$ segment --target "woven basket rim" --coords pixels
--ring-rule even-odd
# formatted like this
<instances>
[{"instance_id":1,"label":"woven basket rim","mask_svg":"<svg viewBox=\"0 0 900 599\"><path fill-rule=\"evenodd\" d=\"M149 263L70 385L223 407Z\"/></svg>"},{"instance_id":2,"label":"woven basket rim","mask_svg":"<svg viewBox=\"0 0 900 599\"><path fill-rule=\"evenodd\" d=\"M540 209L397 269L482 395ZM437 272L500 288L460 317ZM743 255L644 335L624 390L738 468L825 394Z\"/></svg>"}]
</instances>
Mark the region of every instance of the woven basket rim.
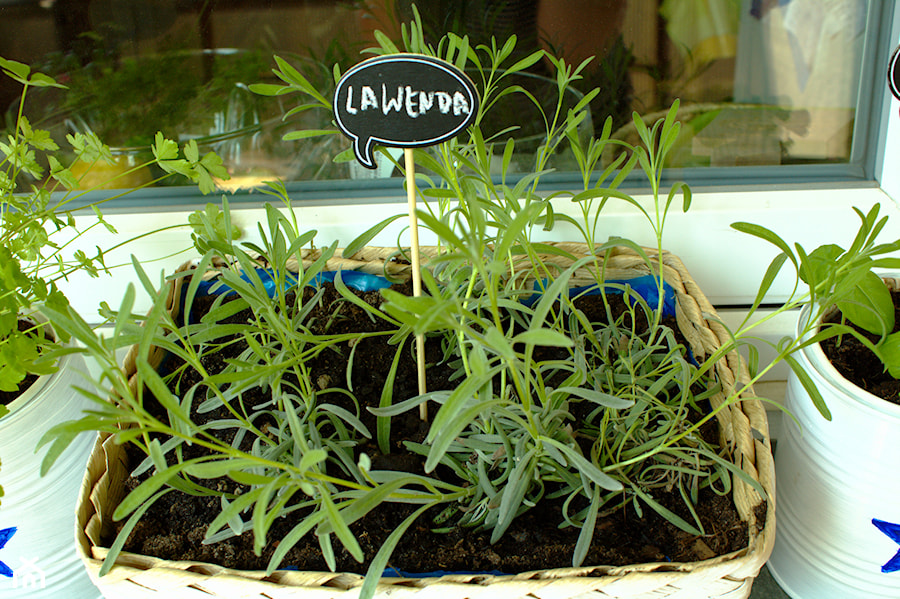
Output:
<instances>
[{"instance_id":1,"label":"woven basket rim","mask_svg":"<svg viewBox=\"0 0 900 599\"><path fill-rule=\"evenodd\" d=\"M737 509L749 528L749 545L738 551L696 562L652 562L622 566L596 566L539 570L511 575L457 574L425 578L382 578L378 588L414 587L423 588L438 584L494 586L564 580L596 588L609 581L648 576L665 580L701 573L704 578L719 577L716 571L721 569L721 578L738 582L755 577L770 555L774 542L775 514L775 482L770 440L765 410L750 388L742 396L742 400L723 409L718 420L726 442L732 444L735 461L766 490L768 502L745 483L736 478L731 492ZM234 570L199 562L177 562L122 552L107 577L119 584L133 576L144 577L149 573L190 579L192 585L210 576L260 585L260 594L272 585L305 588L329 587L336 592L348 591L361 585L364 577L359 574L278 570L268 577L264 571ZM76 510L76 548L95 583L102 587L104 580L96 577L108 549L90 541L104 523L99 512L111 513L115 506L105 504L111 484L109 471L126 472L125 464L116 464L124 452L107 433L100 433L97 438L84 478ZM693 312L692 318L697 318L700 335L686 335L694 350L702 355L713 349L702 345L720 343L728 338L713 308L675 254L663 252L664 279L676 290L679 327L683 329L684 311ZM338 252L334 263L326 266L330 271L348 268L369 271L388 268L395 277L409 269L407 265L384 266L397 251L393 248L366 248L346 259ZM750 379L746 367L735 351L717 364L717 373L725 388ZM634 258L644 261L633 249L623 248L609 255L611 261L621 260L632 269ZM567 251L584 253L590 249L583 243L558 243L553 245ZM765 525L757 527L755 509L765 503ZM133 356L129 355L122 364L126 372L134 372ZM304 257L304 262L318 258L314 250ZM179 270L192 268L192 262L186 262ZM170 290L170 298L174 303L175 287Z\"/></svg>"}]
</instances>

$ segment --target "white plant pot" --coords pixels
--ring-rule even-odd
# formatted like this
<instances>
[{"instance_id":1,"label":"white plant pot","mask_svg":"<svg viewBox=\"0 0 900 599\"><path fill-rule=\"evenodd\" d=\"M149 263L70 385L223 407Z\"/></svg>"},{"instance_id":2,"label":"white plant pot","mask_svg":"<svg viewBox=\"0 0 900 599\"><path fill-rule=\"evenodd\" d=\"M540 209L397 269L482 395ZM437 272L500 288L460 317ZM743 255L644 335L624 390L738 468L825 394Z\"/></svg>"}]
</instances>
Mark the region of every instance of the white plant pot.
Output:
<instances>
[{"instance_id":1,"label":"white plant pot","mask_svg":"<svg viewBox=\"0 0 900 599\"><path fill-rule=\"evenodd\" d=\"M72 385L85 386L83 357L77 354L64 357L57 373L42 377L8 406L11 412L0 420L0 481L5 493L0 506L0 530L15 527L16 531L0 551L0 560L14 571L12 577L0 576L0 598L62 598L85 599L99 597L100 593L90 581L76 552L74 539L75 505L84 469L95 435L84 433L77 438L43 478L39 469L47 447L35 452L38 441L49 428L61 422L79 418L91 402L76 391Z\"/></svg>"},{"instance_id":2,"label":"white plant pot","mask_svg":"<svg viewBox=\"0 0 900 599\"><path fill-rule=\"evenodd\" d=\"M789 375L786 395L787 407L799 422L799 426L786 416L783 436L778 440L775 455L777 490L776 514L777 534L773 553L768 563L770 571L785 591L796 599L899 598L900 594L900 572L882 573L882 567L894 557L900 547L872 523L874 519L900 524L900 475L897 464L900 454L900 406L885 401L857 387L842 377L830 363L818 344L813 344L795 356L815 383L832 414L832 421L827 421L820 415L795 375Z\"/></svg>"}]
</instances>

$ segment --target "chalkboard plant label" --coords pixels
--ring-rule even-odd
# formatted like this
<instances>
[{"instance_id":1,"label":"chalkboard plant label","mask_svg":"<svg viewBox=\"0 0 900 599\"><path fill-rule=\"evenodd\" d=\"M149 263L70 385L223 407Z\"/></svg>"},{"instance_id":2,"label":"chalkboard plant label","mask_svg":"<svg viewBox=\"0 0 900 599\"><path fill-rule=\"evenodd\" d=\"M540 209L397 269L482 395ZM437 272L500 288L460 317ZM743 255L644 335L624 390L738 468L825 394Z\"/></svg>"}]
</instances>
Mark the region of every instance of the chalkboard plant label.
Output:
<instances>
[{"instance_id":1,"label":"chalkboard plant label","mask_svg":"<svg viewBox=\"0 0 900 599\"><path fill-rule=\"evenodd\" d=\"M353 141L355 157L366 168L376 168L374 145L404 148L425 147L437 144L456 136L474 122L479 107L479 96L474 84L463 72L451 64L429 56L413 54L398 54L372 58L358 64L345 73L339 81L334 94L334 112L338 128Z\"/></svg>"},{"instance_id":2,"label":"chalkboard plant label","mask_svg":"<svg viewBox=\"0 0 900 599\"><path fill-rule=\"evenodd\" d=\"M900 45L893 52L889 61L888 72L888 78L889 88L893 96L899 100L900 100Z\"/></svg>"}]
</instances>

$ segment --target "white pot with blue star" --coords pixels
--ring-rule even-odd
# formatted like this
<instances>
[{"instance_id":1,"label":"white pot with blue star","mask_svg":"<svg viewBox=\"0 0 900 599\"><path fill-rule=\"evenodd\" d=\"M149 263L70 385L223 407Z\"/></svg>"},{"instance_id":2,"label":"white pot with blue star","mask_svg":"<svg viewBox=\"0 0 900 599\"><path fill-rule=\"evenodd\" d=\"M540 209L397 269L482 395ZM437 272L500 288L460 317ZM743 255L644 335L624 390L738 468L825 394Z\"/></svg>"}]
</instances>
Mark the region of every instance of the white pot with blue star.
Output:
<instances>
[{"instance_id":1,"label":"white pot with blue star","mask_svg":"<svg viewBox=\"0 0 900 599\"><path fill-rule=\"evenodd\" d=\"M75 390L74 385L85 386L85 363L80 354L63 357L55 374L43 376L9 405L9 413L0 418L0 484L4 492L0 505L0 598L68 598L87 599L99 597L100 593L90 581L76 552L74 543L75 505L84 469L94 437L86 433L79 436L47 473L41 477L41 465L47 446L36 452L36 445L45 432L55 424L78 418L90 402Z\"/></svg>"},{"instance_id":2,"label":"white pot with blue star","mask_svg":"<svg viewBox=\"0 0 900 599\"><path fill-rule=\"evenodd\" d=\"M821 416L795 374L790 375L786 392L787 409L797 418L796 422L786 416L784 432L777 442L775 457L777 488L776 514L777 528L775 547L768 564L773 576L794 599L855 598L900 598L900 479L897 462L900 457L900 407L867 392L846 380L832 365L818 343L814 343L794 355L821 393L832 415L830 422Z\"/></svg>"}]
</instances>

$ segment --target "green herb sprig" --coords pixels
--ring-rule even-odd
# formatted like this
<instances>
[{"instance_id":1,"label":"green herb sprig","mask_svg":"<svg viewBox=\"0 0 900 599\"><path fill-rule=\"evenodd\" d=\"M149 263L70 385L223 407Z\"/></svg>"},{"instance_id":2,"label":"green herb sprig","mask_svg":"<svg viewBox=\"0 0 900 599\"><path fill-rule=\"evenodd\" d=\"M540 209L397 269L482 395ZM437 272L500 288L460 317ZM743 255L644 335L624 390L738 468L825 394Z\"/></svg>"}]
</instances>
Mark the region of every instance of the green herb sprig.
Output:
<instances>
[{"instance_id":1,"label":"green herb sprig","mask_svg":"<svg viewBox=\"0 0 900 599\"><path fill-rule=\"evenodd\" d=\"M79 268L94 277L106 269L103 250L92 256L77 249L70 258L64 257L67 245L96 226L115 232L99 211L100 201L90 204L97 220L82 229L77 229L74 216L67 206L92 190L79 188L80 177L64 166L58 153L60 149L47 132L33 128L24 113L25 100L29 89L37 87L64 87L45 74L31 71L28 65L0 58L0 67L5 75L22 84L23 88L13 129L0 146L0 276L0 390L13 391L28 373L47 374L55 370L55 358L47 352L56 342L46 337L41 327L35 324L24 331L17 330L19 317L31 313L39 303L60 307L67 302L56 283ZM206 194L214 189L213 177L227 177L219 158L211 153L201 157L195 145L187 144L182 158L175 143L158 134L152 148L155 159L127 169L112 180L126 177L156 163L168 173L179 172L194 180ZM108 148L93 134L74 134L66 138L77 159L92 165L103 162L114 163ZM34 181L27 192L18 192L17 188L26 177ZM66 241L55 241L65 235Z\"/></svg>"},{"instance_id":2,"label":"green herb sprig","mask_svg":"<svg viewBox=\"0 0 900 599\"><path fill-rule=\"evenodd\" d=\"M77 175L65 165L60 148L47 131L33 127L24 113L25 101L30 89L64 86L45 74L34 71L27 65L0 57L0 71L23 86L11 130L0 143L0 391L17 392L27 375L44 375L56 372L58 356L56 352L69 337L64 331L56 330L53 335L34 317L41 306L61 310L69 303L57 284L76 271L83 271L94 277L109 270L104 260L105 251L98 247L95 256L80 250L70 251L69 245L99 225L114 233L114 228L104 220L98 206L109 198L89 204L96 220L80 228L69 205L95 188L79 189L86 174ZM211 153L201 157L195 145L185 145L183 157L174 143L158 134L153 149L154 159L119 173L111 181L123 180L151 164L157 164L167 173L180 172L196 182L205 194L214 188L213 177L228 178L220 159ZM92 166L99 163L114 163L110 150L94 134L74 134L66 137L76 159ZM7 406L0 405L0 416L8 412Z\"/></svg>"},{"instance_id":3,"label":"green herb sprig","mask_svg":"<svg viewBox=\"0 0 900 599\"><path fill-rule=\"evenodd\" d=\"M779 250L765 274L753 307L759 305L787 262L793 267L795 276L792 292L779 311L807 306L802 316L797 337L785 337L773 346L776 351L791 367L821 414L830 421L831 415L820 392L793 355L802 348L841 335L853 335L880 360L893 378L900 378L900 333L893 332L895 323L894 307L890 291L874 269L899 269L900 261L895 255L900 248L900 239L885 243L876 243L877 238L887 223L888 216L879 217L880 205L876 204L867 212L853 208L860 221L860 226L849 248L845 249L836 244L824 244L808 253L798 242L792 247L774 232L762 226L744 222L733 223L732 228L767 241ZM824 319L835 306L843 316L838 323ZM848 323L852 324L879 337L875 343Z\"/></svg>"}]
</instances>

